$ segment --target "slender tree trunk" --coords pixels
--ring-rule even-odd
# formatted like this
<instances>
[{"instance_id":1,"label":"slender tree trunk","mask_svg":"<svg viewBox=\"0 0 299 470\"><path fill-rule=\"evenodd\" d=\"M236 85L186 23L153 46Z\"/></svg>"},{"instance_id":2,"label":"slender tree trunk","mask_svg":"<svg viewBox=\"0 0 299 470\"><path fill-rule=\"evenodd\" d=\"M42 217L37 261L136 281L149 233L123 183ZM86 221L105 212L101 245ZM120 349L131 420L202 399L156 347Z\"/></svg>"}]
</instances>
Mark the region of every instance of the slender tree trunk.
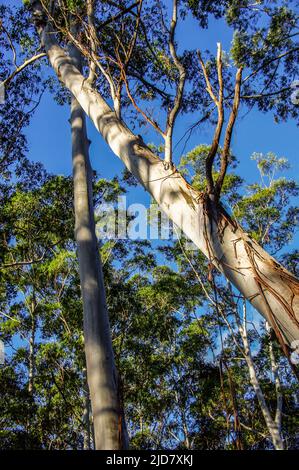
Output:
<instances>
[{"instance_id":1,"label":"slender tree trunk","mask_svg":"<svg viewBox=\"0 0 299 470\"><path fill-rule=\"evenodd\" d=\"M284 445L280 433L279 427L276 421L272 419L270 411L268 407L256 373L254 362L252 356L247 334L246 315L246 305L244 300L244 310L243 325L239 325L239 329L240 333L243 343L244 349L244 353L249 372L250 380L252 386L256 395L268 430L274 447L277 450L284 450Z\"/></svg>"},{"instance_id":2,"label":"slender tree trunk","mask_svg":"<svg viewBox=\"0 0 299 470\"><path fill-rule=\"evenodd\" d=\"M84 430L83 449L86 450L90 450L91 446L90 447L91 439L91 434L90 429L91 431L90 414L90 401L88 384L87 379L87 373L86 369L84 369L83 374L84 386L83 384L84 392L84 403L83 418Z\"/></svg>"},{"instance_id":3,"label":"slender tree trunk","mask_svg":"<svg viewBox=\"0 0 299 470\"><path fill-rule=\"evenodd\" d=\"M35 306L35 301L33 300L31 304L31 308L30 312L31 318L31 328L29 342L29 359L28 382L28 392L31 398L33 399L34 389L34 380L35 358L35 341L36 329Z\"/></svg>"},{"instance_id":4,"label":"slender tree trunk","mask_svg":"<svg viewBox=\"0 0 299 470\"><path fill-rule=\"evenodd\" d=\"M224 363L227 373L228 381L232 407L233 408L234 422L234 430L236 438L235 440L236 446L236 450L244 450L244 446L242 440L242 436L240 423L239 416L237 399L234 381L233 380L230 371L229 367L225 361L222 362Z\"/></svg>"},{"instance_id":5,"label":"slender tree trunk","mask_svg":"<svg viewBox=\"0 0 299 470\"><path fill-rule=\"evenodd\" d=\"M192 188L174 167L166 170L163 163L144 143L140 137L135 136L116 115L101 96L84 78L78 69L73 64L59 45L46 22L38 21L37 28L51 64L60 80L73 94L115 154L119 156L129 170L152 196L170 219L176 224L243 295L269 322L275 331L282 345L289 344L295 339L299 339L299 281L278 263L253 240L232 220L220 205L216 204L205 195ZM36 13L43 11L39 1L32 1Z\"/></svg>"},{"instance_id":6,"label":"slender tree trunk","mask_svg":"<svg viewBox=\"0 0 299 470\"><path fill-rule=\"evenodd\" d=\"M34 392L35 370L35 349L36 329L37 325L36 314L36 302L34 292L33 295L29 308L28 308L30 316L31 324L29 342L28 367L28 383L29 405L27 419L27 432L29 436L34 429Z\"/></svg>"},{"instance_id":7,"label":"slender tree trunk","mask_svg":"<svg viewBox=\"0 0 299 470\"><path fill-rule=\"evenodd\" d=\"M94 213L92 199L92 176L89 158L89 142L87 138L85 116L84 112L77 100L73 96L71 106L72 149L73 167L75 220L75 234L77 243L84 316L84 337L88 383L92 409L95 437L96 450L105 450L127 448L124 419L120 406L117 375L112 347L102 268L95 231ZM80 56L74 47L70 47L70 55L80 69Z\"/></svg>"},{"instance_id":8,"label":"slender tree trunk","mask_svg":"<svg viewBox=\"0 0 299 470\"><path fill-rule=\"evenodd\" d=\"M276 407L275 422L277 426L278 430L281 436L282 418L283 396L282 392L282 388L279 376L278 369L278 365L276 361L273 349L273 343L271 337L271 330L270 326L266 321L266 329L269 334L269 353L272 373L275 386L276 396Z\"/></svg>"},{"instance_id":9,"label":"slender tree trunk","mask_svg":"<svg viewBox=\"0 0 299 470\"><path fill-rule=\"evenodd\" d=\"M92 449L94 450L96 449L95 434L94 425L93 416L91 416L91 428L92 444Z\"/></svg>"}]
</instances>

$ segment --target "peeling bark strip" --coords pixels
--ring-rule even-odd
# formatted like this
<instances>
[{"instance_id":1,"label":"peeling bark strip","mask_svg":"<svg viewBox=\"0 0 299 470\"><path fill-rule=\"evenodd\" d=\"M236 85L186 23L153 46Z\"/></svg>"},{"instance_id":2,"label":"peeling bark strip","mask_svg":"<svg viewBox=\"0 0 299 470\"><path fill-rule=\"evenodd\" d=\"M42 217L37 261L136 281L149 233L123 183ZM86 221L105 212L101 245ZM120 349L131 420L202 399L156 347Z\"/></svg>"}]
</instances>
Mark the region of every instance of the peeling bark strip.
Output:
<instances>
[{"instance_id":1,"label":"peeling bark strip","mask_svg":"<svg viewBox=\"0 0 299 470\"><path fill-rule=\"evenodd\" d=\"M299 337L299 281L279 264L241 229L222 209L190 186L175 168L165 170L163 163L155 154L118 119L101 95L89 85L62 48L58 45L54 34L49 34L49 26L40 20L36 25L51 64L59 78L75 97L113 151L124 163L129 170L152 196L166 214L195 244L226 277L252 304L269 322L273 326L273 318L283 337L286 344ZM38 2L33 2L37 17L41 18L42 9ZM273 317L269 315L269 307Z\"/></svg>"}]
</instances>

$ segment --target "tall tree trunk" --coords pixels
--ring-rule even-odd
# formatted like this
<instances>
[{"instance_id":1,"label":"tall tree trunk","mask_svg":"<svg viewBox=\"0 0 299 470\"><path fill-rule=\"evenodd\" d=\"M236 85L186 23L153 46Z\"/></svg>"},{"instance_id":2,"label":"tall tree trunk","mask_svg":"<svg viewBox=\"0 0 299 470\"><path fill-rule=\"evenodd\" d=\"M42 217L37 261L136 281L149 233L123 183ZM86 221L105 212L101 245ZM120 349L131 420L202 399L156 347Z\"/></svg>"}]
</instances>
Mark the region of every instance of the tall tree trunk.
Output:
<instances>
[{"instance_id":1,"label":"tall tree trunk","mask_svg":"<svg viewBox=\"0 0 299 470\"><path fill-rule=\"evenodd\" d=\"M102 268L98 244L95 232L94 212L92 198L92 175L89 157L89 143L86 130L85 113L74 96L71 103L72 157L73 163L75 222L75 233L78 252L81 288L83 301L84 321L84 335L87 375L93 418L96 450L115 450L127 447L127 443L124 420L120 405L117 375L112 347ZM70 47L70 54L79 69L80 67L80 55L74 47Z\"/></svg>"},{"instance_id":2,"label":"tall tree trunk","mask_svg":"<svg viewBox=\"0 0 299 470\"><path fill-rule=\"evenodd\" d=\"M120 157L128 169L133 174L156 201L169 218L179 227L226 277L269 322L278 336L282 345L290 343L295 339L299 339L299 281L278 263L253 240L233 221L220 205L216 205L207 195L197 191L190 186L175 168L166 169L163 163L144 143L141 138L134 135L116 115L101 96L85 79L59 45L46 22L38 21L37 28L51 64L59 78L75 97L115 154ZM34 1L36 15L43 9L38 1Z\"/></svg>"}]
</instances>

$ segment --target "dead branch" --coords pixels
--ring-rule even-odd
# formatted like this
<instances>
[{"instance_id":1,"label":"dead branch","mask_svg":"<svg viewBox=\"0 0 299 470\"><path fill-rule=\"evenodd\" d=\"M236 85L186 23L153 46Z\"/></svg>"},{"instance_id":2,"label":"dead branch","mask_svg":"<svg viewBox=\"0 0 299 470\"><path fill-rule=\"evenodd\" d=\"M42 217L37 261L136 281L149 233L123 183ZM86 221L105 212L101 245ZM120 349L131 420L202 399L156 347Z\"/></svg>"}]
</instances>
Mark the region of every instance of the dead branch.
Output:
<instances>
[{"instance_id":1,"label":"dead branch","mask_svg":"<svg viewBox=\"0 0 299 470\"><path fill-rule=\"evenodd\" d=\"M89 69L89 75L87 81L92 85L96 81L97 75L96 73L97 67L96 61L93 59L96 59L97 46L98 44L97 34L94 21L94 0L87 0L86 5L87 11L87 15L89 31L91 46L91 55L93 60L90 62Z\"/></svg>"},{"instance_id":2,"label":"dead branch","mask_svg":"<svg viewBox=\"0 0 299 470\"><path fill-rule=\"evenodd\" d=\"M165 138L165 134L164 133L160 127L157 122L150 118L139 106L133 96L130 90L127 78L125 72L122 72L122 78L124 82L126 88L127 94L129 98L136 110L137 111L141 114L146 121L153 126L156 131L164 138Z\"/></svg>"},{"instance_id":3,"label":"dead branch","mask_svg":"<svg viewBox=\"0 0 299 470\"><path fill-rule=\"evenodd\" d=\"M219 88L219 94L218 99L213 91L207 71L206 67L201 57L200 51L196 51L202 68L206 83L208 92L210 96L215 104L217 108L218 114L218 120L214 135L212 144L208 155L206 161L206 169L207 189L208 193L212 193L214 189L214 184L212 172L214 160L218 150L221 135L224 121L223 92L224 94L223 79L222 48L220 43L217 44L217 69Z\"/></svg>"},{"instance_id":4,"label":"dead branch","mask_svg":"<svg viewBox=\"0 0 299 470\"><path fill-rule=\"evenodd\" d=\"M169 36L169 48L171 56L175 66L178 71L179 75L179 80L176 91L176 94L173 106L168 112L166 127L165 138L165 162L166 168L167 170L171 164L172 166L172 140L174 125L178 114L181 107L186 77L186 72L184 67L177 55L175 43L175 32L177 24L177 0L173 0L173 8L172 19L170 27Z\"/></svg>"},{"instance_id":5,"label":"dead branch","mask_svg":"<svg viewBox=\"0 0 299 470\"><path fill-rule=\"evenodd\" d=\"M236 120L240 103L240 95L242 76L242 67L238 69L236 76L236 81L234 98L233 105L229 120L226 131L224 144L222 153L221 158L221 164L220 173L216 182L215 187L215 194L216 198L219 198L223 183L226 173L228 165L228 160L230 149L232 134L233 130Z\"/></svg>"}]
</instances>

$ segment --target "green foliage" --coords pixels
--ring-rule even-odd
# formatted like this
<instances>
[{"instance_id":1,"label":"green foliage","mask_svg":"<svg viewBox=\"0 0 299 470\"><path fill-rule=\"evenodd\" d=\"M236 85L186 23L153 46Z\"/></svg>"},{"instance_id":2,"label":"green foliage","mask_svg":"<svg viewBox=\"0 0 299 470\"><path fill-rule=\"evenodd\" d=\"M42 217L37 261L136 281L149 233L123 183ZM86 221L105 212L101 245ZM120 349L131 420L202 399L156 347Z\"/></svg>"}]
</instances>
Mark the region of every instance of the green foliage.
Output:
<instances>
[{"instance_id":1,"label":"green foliage","mask_svg":"<svg viewBox=\"0 0 299 470\"><path fill-rule=\"evenodd\" d=\"M84 5L84 2L81 0L67 0L66 3L67 8L68 8L73 12L77 10L78 9L82 9Z\"/></svg>"},{"instance_id":2,"label":"green foliage","mask_svg":"<svg viewBox=\"0 0 299 470\"><path fill-rule=\"evenodd\" d=\"M288 161L284 158L279 158L271 152L265 155L258 153L253 154L252 159L257 162L257 166L261 176L261 182L252 184L247 186L245 195L239 200L235 206L234 211L235 216L239 219L246 228L252 237L275 253L292 240L294 232L298 224L298 208L291 205L292 199L299 194L299 188L294 180L288 180L284 177L275 178L277 173L285 170L289 168Z\"/></svg>"}]
</instances>

